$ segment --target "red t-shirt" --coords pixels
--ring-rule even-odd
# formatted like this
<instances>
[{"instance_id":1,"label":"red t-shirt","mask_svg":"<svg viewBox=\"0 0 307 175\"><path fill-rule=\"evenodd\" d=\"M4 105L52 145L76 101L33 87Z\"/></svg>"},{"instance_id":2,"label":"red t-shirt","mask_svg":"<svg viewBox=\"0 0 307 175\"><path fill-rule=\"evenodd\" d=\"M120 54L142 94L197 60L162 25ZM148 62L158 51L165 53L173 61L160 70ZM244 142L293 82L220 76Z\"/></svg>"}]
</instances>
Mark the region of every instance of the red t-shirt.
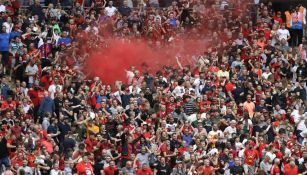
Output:
<instances>
[{"instance_id":1,"label":"red t-shirt","mask_svg":"<svg viewBox=\"0 0 307 175\"><path fill-rule=\"evenodd\" d=\"M104 171L105 175L114 175L116 170L116 168L113 168L109 166L105 168L104 167Z\"/></svg>"},{"instance_id":2,"label":"red t-shirt","mask_svg":"<svg viewBox=\"0 0 307 175\"><path fill-rule=\"evenodd\" d=\"M259 156L258 157L258 152L256 150L252 150L248 148L247 149L246 148L244 152L245 158L245 163L248 165L253 166L255 165L255 161Z\"/></svg>"},{"instance_id":3,"label":"red t-shirt","mask_svg":"<svg viewBox=\"0 0 307 175\"><path fill-rule=\"evenodd\" d=\"M77 172L78 175L82 175L93 174L93 168L91 164L89 163L81 162L82 163L78 163L76 166Z\"/></svg>"},{"instance_id":4,"label":"red t-shirt","mask_svg":"<svg viewBox=\"0 0 307 175\"><path fill-rule=\"evenodd\" d=\"M298 173L298 167L296 166L293 168L290 167L290 164L286 164L284 167L284 175L297 175Z\"/></svg>"},{"instance_id":5,"label":"red t-shirt","mask_svg":"<svg viewBox=\"0 0 307 175\"><path fill-rule=\"evenodd\" d=\"M208 167L204 167L204 171L203 171L202 175L213 175L214 173L214 168L211 166L206 166Z\"/></svg>"},{"instance_id":6,"label":"red t-shirt","mask_svg":"<svg viewBox=\"0 0 307 175\"><path fill-rule=\"evenodd\" d=\"M232 83L227 83L225 87L227 93L230 92L232 92L234 89L235 85Z\"/></svg>"},{"instance_id":7,"label":"red t-shirt","mask_svg":"<svg viewBox=\"0 0 307 175\"><path fill-rule=\"evenodd\" d=\"M49 78L51 78L47 75L43 75L45 76L42 76L40 81L43 85L44 83L44 89L47 91L51 83Z\"/></svg>"},{"instance_id":8,"label":"red t-shirt","mask_svg":"<svg viewBox=\"0 0 307 175\"><path fill-rule=\"evenodd\" d=\"M4 101L1 106L2 109L8 108L9 111L13 110L14 107L16 107L16 102L15 101L11 101L10 104L8 101Z\"/></svg>"},{"instance_id":9,"label":"red t-shirt","mask_svg":"<svg viewBox=\"0 0 307 175\"><path fill-rule=\"evenodd\" d=\"M136 175L153 175L153 174L150 168L145 169L147 170L140 169L136 171Z\"/></svg>"},{"instance_id":10,"label":"red t-shirt","mask_svg":"<svg viewBox=\"0 0 307 175\"><path fill-rule=\"evenodd\" d=\"M280 168L277 166L273 165L270 170L270 175L276 175L280 173Z\"/></svg>"}]
</instances>

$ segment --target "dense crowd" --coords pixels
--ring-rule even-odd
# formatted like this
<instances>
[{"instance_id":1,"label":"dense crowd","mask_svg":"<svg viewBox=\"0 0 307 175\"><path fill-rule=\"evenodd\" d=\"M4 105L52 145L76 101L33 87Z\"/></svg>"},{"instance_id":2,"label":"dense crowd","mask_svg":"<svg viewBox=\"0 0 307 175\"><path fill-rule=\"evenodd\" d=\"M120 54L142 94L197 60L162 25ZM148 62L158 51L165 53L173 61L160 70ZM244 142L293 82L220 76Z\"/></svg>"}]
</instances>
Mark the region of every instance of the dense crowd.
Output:
<instances>
[{"instance_id":1,"label":"dense crowd","mask_svg":"<svg viewBox=\"0 0 307 175\"><path fill-rule=\"evenodd\" d=\"M307 72L306 37L305 33L306 17L306 8L300 5L289 7L288 11L274 11L271 3L243 0L160 0L136 1L128 0L118 1L86 0L68 1L43 1L48 6L44 7L40 0L30 1L22 1L22 5L29 3L28 9L21 9L18 0L0 1L0 23L1 27L0 40L1 109L0 124L0 172L4 175L150 175L211 175L215 174L236 175L258 174L269 175L287 175L306 174L307 160L307 92L306 88ZM210 47L193 55L182 55L175 58L179 66L165 66L156 72L139 70L132 64L127 71L127 80L121 80L107 85L102 78L96 77L85 71L84 64L94 51L101 50L108 52L108 45L114 38L133 43L139 41L146 42L151 48L174 47L179 39L196 40L204 40ZM182 64L184 59L195 61L188 65Z\"/></svg>"}]
</instances>

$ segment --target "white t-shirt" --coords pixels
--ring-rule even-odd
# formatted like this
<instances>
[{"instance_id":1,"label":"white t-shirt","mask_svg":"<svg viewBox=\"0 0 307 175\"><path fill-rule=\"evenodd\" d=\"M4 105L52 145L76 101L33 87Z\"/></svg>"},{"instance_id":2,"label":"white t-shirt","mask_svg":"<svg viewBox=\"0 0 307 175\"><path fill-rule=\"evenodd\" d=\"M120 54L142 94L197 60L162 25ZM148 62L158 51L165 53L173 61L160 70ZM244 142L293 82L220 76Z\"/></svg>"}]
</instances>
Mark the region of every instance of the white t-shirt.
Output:
<instances>
[{"instance_id":1,"label":"white t-shirt","mask_svg":"<svg viewBox=\"0 0 307 175\"><path fill-rule=\"evenodd\" d=\"M289 30L285 29L278 29L277 32L278 38L281 42L282 39L285 39L287 42L287 39L290 35Z\"/></svg>"},{"instance_id":2,"label":"white t-shirt","mask_svg":"<svg viewBox=\"0 0 307 175\"><path fill-rule=\"evenodd\" d=\"M269 73L265 72L263 73L262 74L262 79L263 77L266 81L268 79L271 74L272 76L272 73L270 71Z\"/></svg>"},{"instance_id":3,"label":"white t-shirt","mask_svg":"<svg viewBox=\"0 0 307 175\"><path fill-rule=\"evenodd\" d=\"M2 5L0 5L0 12L5 12L6 10L6 5L5 7L2 3Z\"/></svg>"},{"instance_id":4,"label":"white t-shirt","mask_svg":"<svg viewBox=\"0 0 307 175\"><path fill-rule=\"evenodd\" d=\"M107 16L111 17L112 16L114 15L117 10L116 7L112 7L114 6L110 7L109 6L105 8L105 9Z\"/></svg>"},{"instance_id":5,"label":"white t-shirt","mask_svg":"<svg viewBox=\"0 0 307 175\"><path fill-rule=\"evenodd\" d=\"M140 88L137 86L135 87L131 85L131 86L128 87L131 94L132 93L139 94L141 92L141 88Z\"/></svg>"},{"instance_id":6,"label":"white t-shirt","mask_svg":"<svg viewBox=\"0 0 307 175\"><path fill-rule=\"evenodd\" d=\"M50 175L57 175L62 171L53 169L50 171Z\"/></svg>"},{"instance_id":7,"label":"white t-shirt","mask_svg":"<svg viewBox=\"0 0 307 175\"><path fill-rule=\"evenodd\" d=\"M182 97L185 92L185 88L182 86L176 86L172 93L177 97L180 96L178 97Z\"/></svg>"},{"instance_id":8,"label":"white t-shirt","mask_svg":"<svg viewBox=\"0 0 307 175\"><path fill-rule=\"evenodd\" d=\"M62 91L62 85L57 85L53 84L49 86L48 90L50 93L50 98L54 99L55 97L55 93L57 92L57 88L59 88L60 92Z\"/></svg>"},{"instance_id":9,"label":"white t-shirt","mask_svg":"<svg viewBox=\"0 0 307 175\"><path fill-rule=\"evenodd\" d=\"M266 156L270 157L270 160L273 161L276 157L276 155L270 152L268 152L267 151Z\"/></svg>"},{"instance_id":10,"label":"white t-shirt","mask_svg":"<svg viewBox=\"0 0 307 175\"><path fill-rule=\"evenodd\" d=\"M27 66L25 71L27 74L31 74L31 76L27 77L30 79L28 79L28 83L29 83L33 84L34 82L35 77L33 75L32 77L33 74L37 74L38 70L38 69L37 65L34 64L33 66L29 65Z\"/></svg>"},{"instance_id":11,"label":"white t-shirt","mask_svg":"<svg viewBox=\"0 0 307 175\"><path fill-rule=\"evenodd\" d=\"M229 133L228 137L231 138L232 138L232 134L236 133L237 132L236 128L234 128L230 126L228 126L224 131L224 133L228 132Z\"/></svg>"},{"instance_id":12,"label":"white t-shirt","mask_svg":"<svg viewBox=\"0 0 307 175\"><path fill-rule=\"evenodd\" d=\"M166 128L170 130L170 132L175 132L176 130L176 128L177 124L175 123L171 124L166 124Z\"/></svg>"}]
</instances>

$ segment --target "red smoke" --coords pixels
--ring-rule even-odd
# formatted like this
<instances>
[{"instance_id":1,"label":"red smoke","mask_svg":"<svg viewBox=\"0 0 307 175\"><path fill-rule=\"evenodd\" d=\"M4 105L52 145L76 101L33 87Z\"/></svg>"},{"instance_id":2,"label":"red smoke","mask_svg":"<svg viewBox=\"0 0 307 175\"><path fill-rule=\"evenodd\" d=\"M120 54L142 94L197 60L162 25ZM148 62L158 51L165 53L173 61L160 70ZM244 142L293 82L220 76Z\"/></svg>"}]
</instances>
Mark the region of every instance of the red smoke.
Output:
<instances>
[{"instance_id":1,"label":"red smoke","mask_svg":"<svg viewBox=\"0 0 307 175\"><path fill-rule=\"evenodd\" d=\"M144 71L146 70L154 74L158 70L160 70L164 65L173 66L177 66L176 59L175 57L179 54L195 54L197 50L204 50L204 45L201 45L195 41L187 41L181 42L177 41L176 45L173 45L169 47L157 48L150 47L147 43L143 42L133 42L127 43L118 40L114 40L108 44L108 48L102 48L100 52L92 53L86 64L86 68L92 75L99 76L104 83L111 84L113 85L116 80L120 80L126 83L126 74L125 70L129 70L130 66L135 66L139 70ZM183 66L189 62L185 59L181 59Z\"/></svg>"}]
</instances>

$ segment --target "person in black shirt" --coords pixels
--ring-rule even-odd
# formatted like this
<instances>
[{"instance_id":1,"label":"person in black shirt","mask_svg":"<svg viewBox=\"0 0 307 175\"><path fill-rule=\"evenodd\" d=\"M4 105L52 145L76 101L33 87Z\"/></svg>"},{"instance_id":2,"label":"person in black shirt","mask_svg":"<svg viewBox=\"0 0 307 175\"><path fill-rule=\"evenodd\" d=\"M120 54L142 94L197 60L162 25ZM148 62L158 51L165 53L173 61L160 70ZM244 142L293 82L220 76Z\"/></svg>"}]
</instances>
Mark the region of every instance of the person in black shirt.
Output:
<instances>
[{"instance_id":1,"label":"person in black shirt","mask_svg":"<svg viewBox=\"0 0 307 175\"><path fill-rule=\"evenodd\" d=\"M55 97L54 101L55 107L55 112L58 117L59 115L60 110L63 106L64 102L63 96L63 93L57 93L59 94Z\"/></svg>"},{"instance_id":2,"label":"person in black shirt","mask_svg":"<svg viewBox=\"0 0 307 175\"><path fill-rule=\"evenodd\" d=\"M240 164L240 160L239 158L235 158L235 166L230 169L230 174L233 175L243 175L244 173L244 169L242 165Z\"/></svg>"},{"instance_id":3,"label":"person in black shirt","mask_svg":"<svg viewBox=\"0 0 307 175\"><path fill-rule=\"evenodd\" d=\"M177 134L173 134L171 139L170 142L170 150L173 151L181 146L180 142L177 140Z\"/></svg>"},{"instance_id":4,"label":"person in black shirt","mask_svg":"<svg viewBox=\"0 0 307 175\"><path fill-rule=\"evenodd\" d=\"M305 173L307 170L307 156L306 158L305 156L304 161L303 163L299 165L298 169L298 173Z\"/></svg>"},{"instance_id":5,"label":"person in black shirt","mask_svg":"<svg viewBox=\"0 0 307 175\"><path fill-rule=\"evenodd\" d=\"M160 160L160 161L155 170L156 172L156 174L161 175L169 175L171 171L171 170L170 166L166 164L165 159L163 156Z\"/></svg>"},{"instance_id":6,"label":"person in black shirt","mask_svg":"<svg viewBox=\"0 0 307 175\"><path fill-rule=\"evenodd\" d=\"M70 122L74 122L75 121L74 118L73 114L73 110L69 105L69 100L65 100L62 108L59 109L59 113L60 113L69 119Z\"/></svg>"},{"instance_id":7,"label":"person in black shirt","mask_svg":"<svg viewBox=\"0 0 307 175\"><path fill-rule=\"evenodd\" d=\"M41 172L41 175L50 175L51 168L53 164L51 160L51 158L49 154L47 154L45 158L44 160L43 158L43 161L38 163L37 167L40 168Z\"/></svg>"},{"instance_id":8,"label":"person in black shirt","mask_svg":"<svg viewBox=\"0 0 307 175\"><path fill-rule=\"evenodd\" d=\"M4 171L2 171L3 164L6 167L10 166L10 161L8 155L9 157L8 146L7 140L2 132L1 134L0 132L0 173Z\"/></svg>"},{"instance_id":9,"label":"person in black shirt","mask_svg":"<svg viewBox=\"0 0 307 175\"><path fill-rule=\"evenodd\" d=\"M104 165L102 161L102 157L101 156L97 156L95 163L93 169L94 167L94 174L96 175L100 175L101 170L105 169L104 168Z\"/></svg>"}]
</instances>

